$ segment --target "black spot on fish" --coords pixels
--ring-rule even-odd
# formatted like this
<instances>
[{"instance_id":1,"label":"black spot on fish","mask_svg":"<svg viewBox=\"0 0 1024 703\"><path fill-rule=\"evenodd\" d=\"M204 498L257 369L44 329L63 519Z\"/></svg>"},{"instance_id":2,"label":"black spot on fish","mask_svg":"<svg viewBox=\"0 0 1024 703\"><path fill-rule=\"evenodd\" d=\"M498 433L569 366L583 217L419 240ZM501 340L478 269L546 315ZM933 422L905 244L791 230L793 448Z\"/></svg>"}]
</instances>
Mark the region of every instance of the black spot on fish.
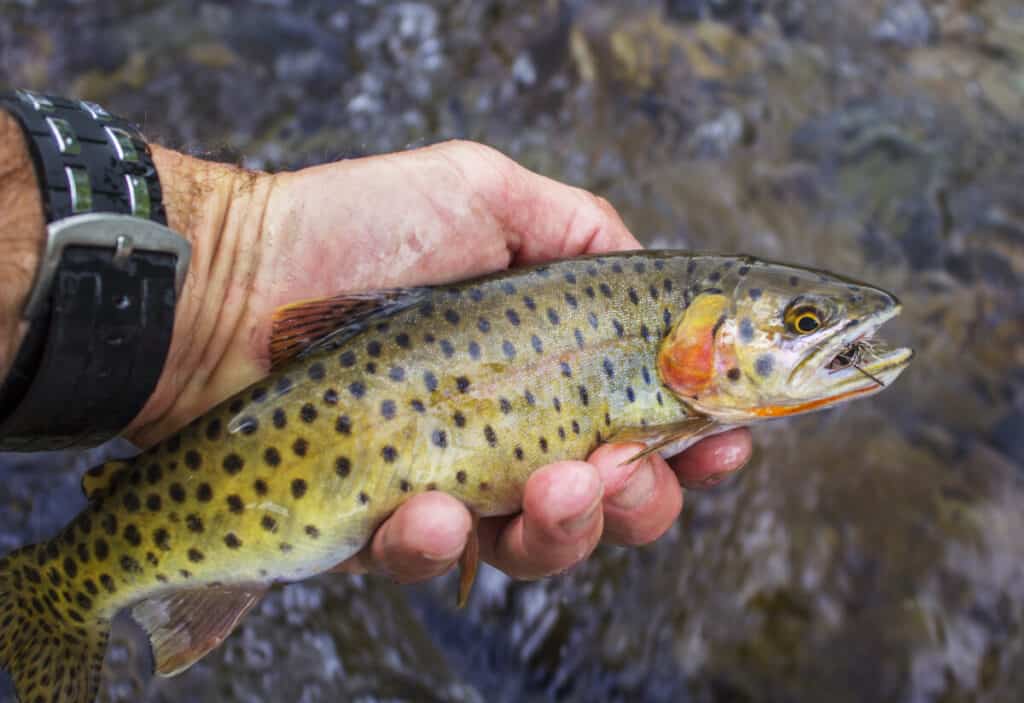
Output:
<instances>
[{"instance_id":1,"label":"black spot on fish","mask_svg":"<svg viewBox=\"0 0 1024 703\"><path fill-rule=\"evenodd\" d=\"M744 265L739 268L737 272L740 277L745 276L749 273L750 269L750 266Z\"/></svg>"},{"instance_id":2,"label":"black spot on fish","mask_svg":"<svg viewBox=\"0 0 1024 703\"><path fill-rule=\"evenodd\" d=\"M564 428L560 425L557 429L557 430L560 440L564 441L566 437L566 434Z\"/></svg>"},{"instance_id":3,"label":"black spot on fish","mask_svg":"<svg viewBox=\"0 0 1024 703\"><path fill-rule=\"evenodd\" d=\"M477 327L479 331L486 334L490 331L491 327L489 320L482 317L477 320Z\"/></svg>"},{"instance_id":4,"label":"black spot on fish","mask_svg":"<svg viewBox=\"0 0 1024 703\"><path fill-rule=\"evenodd\" d=\"M338 401L338 394L335 389L331 388L326 390L323 395L323 402L328 405L336 405Z\"/></svg>"},{"instance_id":5,"label":"black spot on fish","mask_svg":"<svg viewBox=\"0 0 1024 703\"><path fill-rule=\"evenodd\" d=\"M751 288L748 292L749 297L753 300L758 300L762 295L762 290L759 288Z\"/></svg>"},{"instance_id":6,"label":"black spot on fish","mask_svg":"<svg viewBox=\"0 0 1024 703\"><path fill-rule=\"evenodd\" d=\"M620 338L624 336L624 328L621 322L617 319L613 319L612 321L616 334Z\"/></svg>"},{"instance_id":7,"label":"black spot on fish","mask_svg":"<svg viewBox=\"0 0 1024 703\"><path fill-rule=\"evenodd\" d=\"M153 512L158 512L162 506L162 502L160 496L156 494L149 494L146 499L146 503L147 509Z\"/></svg>"},{"instance_id":8,"label":"black spot on fish","mask_svg":"<svg viewBox=\"0 0 1024 703\"><path fill-rule=\"evenodd\" d=\"M338 476L342 478L345 478L349 476L351 469L351 462L348 457L340 456L335 459L335 471Z\"/></svg>"},{"instance_id":9,"label":"black spot on fish","mask_svg":"<svg viewBox=\"0 0 1024 703\"><path fill-rule=\"evenodd\" d=\"M540 437L538 441L539 446L542 452L545 453L548 451L548 443L545 437Z\"/></svg>"},{"instance_id":10,"label":"black spot on fish","mask_svg":"<svg viewBox=\"0 0 1024 703\"><path fill-rule=\"evenodd\" d=\"M238 514L244 511L244 503L240 496L234 494L227 497L226 501L230 512Z\"/></svg>"},{"instance_id":11,"label":"black spot on fish","mask_svg":"<svg viewBox=\"0 0 1024 703\"><path fill-rule=\"evenodd\" d=\"M755 369L758 375L765 377L771 375L773 368L774 360L771 354L763 354L757 358L755 365Z\"/></svg>"},{"instance_id":12,"label":"black spot on fish","mask_svg":"<svg viewBox=\"0 0 1024 703\"><path fill-rule=\"evenodd\" d=\"M349 392L353 397L358 399L363 397L365 394L365 386L362 382L356 381L350 384L348 388Z\"/></svg>"},{"instance_id":13,"label":"black spot on fish","mask_svg":"<svg viewBox=\"0 0 1024 703\"><path fill-rule=\"evenodd\" d=\"M717 271L713 271L708 277L709 281L714 283L719 281L722 275Z\"/></svg>"},{"instance_id":14,"label":"black spot on fish","mask_svg":"<svg viewBox=\"0 0 1024 703\"><path fill-rule=\"evenodd\" d=\"M553 399L553 406L556 411L557 412L561 412L561 408L562 408L560 399L556 396Z\"/></svg>"},{"instance_id":15,"label":"black spot on fish","mask_svg":"<svg viewBox=\"0 0 1024 703\"><path fill-rule=\"evenodd\" d=\"M377 364L374 362L368 362L364 368L367 374L372 375L376 373L377 369Z\"/></svg>"},{"instance_id":16,"label":"black spot on fish","mask_svg":"<svg viewBox=\"0 0 1024 703\"><path fill-rule=\"evenodd\" d=\"M282 396L291 392L293 388L292 380L287 376L281 376L276 383L276 392L278 396Z\"/></svg>"},{"instance_id":17,"label":"black spot on fish","mask_svg":"<svg viewBox=\"0 0 1024 703\"><path fill-rule=\"evenodd\" d=\"M456 384L457 388L460 393L467 393L470 386L470 381L466 376L461 376L456 378Z\"/></svg>"},{"instance_id":18,"label":"black spot on fish","mask_svg":"<svg viewBox=\"0 0 1024 703\"><path fill-rule=\"evenodd\" d=\"M524 458L524 453L522 448L517 445L514 449L514 454L516 459L522 461Z\"/></svg>"},{"instance_id":19,"label":"black spot on fish","mask_svg":"<svg viewBox=\"0 0 1024 703\"><path fill-rule=\"evenodd\" d=\"M123 534L124 539L132 545L138 547L141 543L141 535L137 528L133 523L125 527Z\"/></svg>"},{"instance_id":20,"label":"black spot on fish","mask_svg":"<svg viewBox=\"0 0 1024 703\"><path fill-rule=\"evenodd\" d=\"M578 299L572 294L567 292L563 294L566 302L570 307L574 309L578 307Z\"/></svg>"},{"instance_id":21,"label":"black spot on fish","mask_svg":"<svg viewBox=\"0 0 1024 703\"><path fill-rule=\"evenodd\" d=\"M650 336L650 332L646 324L641 324L640 334L642 338L646 341L648 341Z\"/></svg>"},{"instance_id":22,"label":"black spot on fish","mask_svg":"<svg viewBox=\"0 0 1024 703\"><path fill-rule=\"evenodd\" d=\"M447 448L447 436L444 430L438 430L433 431L431 435L431 440L434 445L440 448Z\"/></svg>"},{"instance_id":23,"label":"black spot on fish","mask_svg":"<svg viewBox=\"0 0 1024 703\"><path fill-rule=\"evenodd\" d=\"M76 552L80 562L85 563L89 561L90 557L87 545L83 543L79 543L76 548ZM37 584L39 581L39 577L38 572L33 569Z\"/></svg>"},{"instance_id":24,"label":"black spot on fish","mask_svg":"<svg viewBox=\"0 0 1024 703\"><path fill-rule=\"evenodd\" d=\"M504 355L509 359L514 359L516 355L516 351L514 346L512 342L508 340L504 340L502 344L502 350Z\"/></svg>"},{"instance_id":25,"label":"black spot on fish","mask_svg":"<svg viewBox=\"0 0 1024 703\"><path fill-rule=\"evenodd\" d=\"M220 418L214 418L207 424L205 432L206 438L211 441L217 440L220 436L222 428L222 424Z\"/></svg>"},{"instance_id":26,"label":"black spot on fish","mask_svg":"<svg viewBox=\"0 0 1024 703\"><path fill-rule=\"evenodd\" d=\"M563 274L564 280L568 283L572 284L576 284L577 280L575 274L571 272L567 272Z\"/></svg>"},{"instance_id":27,"label":"black spot on fish","mask_svg":"<svg viewBox=\"0 0 1024 703\"><path fill-rule=\"evenodd\" d=\"M153 485L159 483L162 478L162 470L159 464L153 463L146 468L146 477L148 484Z\"/></svg>"},{"instance_id":28,"label":"black spot on fish","mask_svg":"<svg viewBox=\"0 0 1024 703\"><path fill-rule=\"evenodd\" d=\"M105 561L109 554L109 544L104 538L97 538L94 543L93 549L95 557L99 561Z\"/></svg>"},{"instance_id":29,"label":"black spot on fish","mask_svg":"<svg viewBox=\"0 0 1024 703\"><path fill-rule=\"evenodd\" d=\"M187 528L194 533L204 533L204 526L202 518L198 515L193 513L188 515L185 520Z\"/></svg>"},{"instance_id":30,"label":"black spot on fish","mask_svg":"<svg viewBox=\"0 0 1024 703\"><path fill-rule=\"evenodd\" d=\"M408 334L404 333L401 333L395 336L395 341L398 346L403 349L411 349L411 340Z\"/></svg>"},{"instance_id":31,"label":"black spot on fish","mask_svg":"<svg viewBox=\"0 0 1024 703\"><path fill-rule=\"evenodd\" d=\"M308 367L307 372L309 378L314 381L321 381L325 376L325 368L321 362L315 362Z\"/></svg>"},{"instance_id":32,"label":"black spot on fish","mask_svg":"<svg viewBox=\"0 0 1024 703\"><path fill-rule=\"evenodd\" d=\"M366 349L369 356L376 358L380 356L382 349L380 342L376 340L372 340L367 344Z\"/></svg>"},{"instance_id":33,"label":"black spot on fish","mask_svg":"<svg viewBox=\"0 0 1024 703\"><path fill-rule=\"evenodd\" d=\"M789 284L794 287L798 285L799 281L797 277L792 275L789 279Z\"/></svg>"},{"instance_id":34,"label":"black spot on fish","mask_svg":"<svg viewBox=\"0 0 1024 703\"><path fill-rule=\"evenodd\" d=\"M284 428L286 426L287 422L286 414L284 410L280 408L276 408L273 412L272 417L272 422L275 428L280 429Z\"/></svg>"},{"instance_id":35,"label":"black spot on fish","mask_svg":"<svg viewBox=\"0 0 1024 703\"><path fill-rule=\"evenodd\" d=\"M460 317L457 312L453 309L446 309L444 316L446 320L452 325L456 325L460 322Z\"/></svg>"},{"instance_id":36,"label":"black spot on fish","mask_svg":"<svg viewBox=\"0 0 1024 703\"><path fill-rule=\"evenodd\" d=\"M568 362L562 361L560 363L560 367L561 373L564 377L568 378L572 378L572 372L571 367Z\"/></svg>"},{"instance_id":37,"label":"black spot on fish","mask_svg":"<svg viewBox=\"0 0 1024 703\"><path fill-rule=\"evenodd\" d=\"M628 296L632 304L637 305L639 302L639 297L637 292L634 288L630 287L628 291Z\"/></svg>"},{"instance_id":38,"label":"black spot on fish","mask_svg":"<svg viewBox=\"0 0 1024 703\"><path fill-rule=\"evenodd\" d=\"M511 412L512 408L510 401L506 398L502 397L503 398L499 398L499 405L500 409L503 414L507 414Z\"/></svg>"},{"instance_id":39,"label":"black spot on fish","mask_svg":"<svg viewBox=\"0 0 1024 703\"><path fill-rule=\"evenodd\" d=\"M300 457L302 457L306 455L308 448L308 443L306 439L300 437L295 439L292 445L292 449L293 453Z\"/></svg>"},{"instance_id":40,"label":"black spot on fish","mask_svg":"<svg viewBox=\"0 0 1024 703\"><path fill-rule=\"evenodd\" d=\"M455 351L454 347L450 341L446 339L441 340L439 345L443 354L448 358L450 358L454 355Z\"/></svg>"},{"instance_id":41,"label":"black spot on fish","mask_svg":"<svg viewBox=\"0 0 1024 703\"><path fill-rule=\"evenodd\" d=\"M125 508L128 512L133 513L139 510L141 506L140 500L136 494L131 492L129 492L124 494L122 501Z\"/></svg>"},{"instance_id":42,"label":"black spot on fish","mask_svg":"<svg viewBox=\"0 0 1024 703\"><path fill-rule=\"evenodd\" d=\"M590 325L595 331L598 328L599 322L596 314L592 312L588 312L587 318Z\"/></svg>"},{"instance_id":43,"label":"black spot on fish","mask_svg":"<svg viewBox=\"0 0 1024 703\"><path fill-rule=\"evenodd\" d=\"M358 495L358 500L360 504L367 505L370 501L370 496L366 493L361 491Z\"/></svg>"},{"instance_id":44,"label":"black spot on fish","mask_svg":"<svg viewBox=\"0 0 1024 703\"><path fill-rule=\"evenodd\" d=\"M663 280L663 289L666 294L670 294L673 289L673 284L671 280L667 278Z\"/></svg>"},{"instance_id":45,"label":"black spot on fish","mask_svg":"<svg viewBox=\"0 0 1024 703\"><path fill-rule=\"evenodd\" d=\"M240 539L232 532L228 532L224 537L224 542L226 546L230 549L237 549L241 547L242 543Z\"/></svg>"},{"instance_id":46,"label":"black spot on fish","mask_svg":"<svg viewBox=\"0 0 1024 703\"><path fill-rule=\"evenodd\" d=\"M116 592L116 587L112 577L108 574L105 573L100 575L99 579L101 584L107 592L112 594Z\"/></svg>"},{"instance_id":47,"label":"black spot on fish","mask_svg":"<svg viewBox=\"0 0 1024 703\"><path fill-rule=\"evenodd\" d=\"M579 435L580 433L580 426L577 420L573 419L571 423L571 428L574 434Z\"/></svg>"},{"instance_id":48,"label":"black spot on fish","mask_svg":"<svg viewBox=\"0 0 1024 703\"><path fill-rule=\"evenodd\" d=\"M463 484L466 482L467 476L466 472L460 469L456 474L456 479L458 483Z\"/></svg>"},{"instance_id":49,"label":"black spot on fish","mask_svg":"<svg viewBox=\"0 0 1024 703\"><path fill-rule=\"evenodd\" d=\"M659 292L657 288L653 283L649 287L649 294L652 300L657 300L659 296Z\"/></svg>"},{"instance_id":50,"label":"black spot on fish","mask_svg":"<svg viewBox=\"0 0 1024 703\"><path fill-rule=\"evenodd\" d=\"M137 560L127 555L121 557L120 562L121 567L125 572L134 573L138 573L142 571L141 567Z\"/></svg>"},{"instance_id":51,"label":"black spot on fish","mask_svg":"<svg viewBox=\"0 0 1024 703\"><path fill-rule=\"evenodd\" d=\"M305 480L300 478L297 478L292 480L290 488L291 488L291 493L294 499L301 499L306 494L308 486Z\"/></svg>"},{"instance_id":52,"label":"black spot on fish","mask_svg":"<svg viewBox=\"0 0 1024 703\"><path fill-rule=\"evenodd\" d=\"M77 571L77 565L71 557L66 557L63 561L63 566L64 572L67 577L71 579L75 578Z\"/></svg>"},{"instance_id":53,"label":"black spot on fish","mask_svg":"<svg viewBox=\"0 0 1024 703\"><path fill-rule=\"evenodd\" d=\"M402 382L405 378L405 372L403 368L398 366L394 366L389 369L388 375L391 380L397 382Z\"/></svg>"},{"instance_id":54,"label":"black spot on fish","mask_svg":"<svg viewBox=\"0 0 1024 703\"><path fill-rule=\"evenodd\" d=\"M380 411L382 416L386 419L391 419L395 416L396 410L396 403L392 400L388 399L381 402Z\"/></svg>"},{"instance_id":55,"label":"black spot on fish","mask_svg":"<svg viewBox=\"0 0 1024 703\"><path fill-rule=\"evenodd\" d=\"M531 391L527 390L524 393L524 398L529 406L534 406L536 401L534 396Z\"/></svg>"},{"instance_id":56,"label":"black spot on fish","mask_svg":"<svg viewBox=\"0 0 1024 703\"><path fill-rule=\"evenodd\" d=\"M552 325L556 325L560 324L560 319L556 311L552 308L548 308L546 312L549 321Z\"/></svg>"},{"instance_id":57,"label":"black spot on fish","mask_svg":"<svg viewBox=\"0 0 1024 703\"><path fill-rule=\"evenodd\" d=\"M487 442L490 447L495 447L497 444L497 436L494 430L489 424L484 427L484 435Z\"/></svg>"},{"instance_id":58,"label":"black spot on fish","mask_svg":"<svg viewBox=\"0 0 1024 703\"><path fill-rule=\"evenodd\" d=\"M618 262L616 262L612 264L611 268L614 273L623 273L623 269L622 265Z\"/></svg>"},{"instance_id":59,"label":"black spot on fish","mask_svg":"<svg viewBox=\"0 0 1024 703\"><path fill-rule=\"evenodd\" d=\"M729 369L727 373L727 377L732 381L737 381L740 379L741 375L740 369L734 367L734 368Z\"/></svg>"},{"instance_id":60,"label":"black spot on fish","mask_svg":"<svg viewBox=\"0 0 1024 703\"><path fill-rule=\"evenodd\" d=\"M190 548L187 553L188 558L190 562L197 563L202 562L205 558L203 552L196 548Z\"/></svg>"},{"instance_id":61,"label":"black spot on fish","mask_svg":"<svg viewBox=\"0 0 1024 703\"><path fill-rule=\"evenodd\" d=\"M410 405L415 412L420 413L424 413L426 409L424 404L420 399L414 399L410 401Z\"/></svg>"},{"instance_id":62,"label":"black spot on fish","mask_svg":"<svg viewBox=\"0 0 1024 703\"><path fill-rule=\"evenodd\" d=\"M348 416L343 414L338 417L335 423L335 430L340 434L349 435L351 432L351 422Z\"/></svg>"},{"instance_id":63,"label":"black spot on fish","mask_svg":"<svg viewBox=\"0 0 1024 703\"><path fill-rule=\"evenodd\" d=\"M222 465L225 471L230 475L234 475L241 471L244 466L244 461L237 453L229 453L224 459Z\"/></svg>"},{"instance_id":64,"label":"black spot on fish","mask_svg":"<svg viewBox=\"0 0 1024 703\"><path fill-rule=\"evenodd\" d=\"M514 295L516 291L515 286L511 282L503 282L501 287L504 294L507 295Z\"/></svg>"},{"instance_id":65,"label":"black spot on fish","mask_svg":"<svg viewBox=\"0 0 1024 703\"><path fill-rule=\"evenodd\" d=\"M383 459L387 463L392 463L397 459L398 453L396 449L393 446L387 445L381 449L381 455Z\"/></svg>"},{"instance_id":66,"label":"black spot on fish","mask_svg":"<svg viewBox=\"0 0 1024 703\"><path fill-rule=\"evenodd\" d=\"M626 388L626 393L628 401L631 403L635 401L635 392L631 386Z\"/></svg>"},{"instance_id":67,"label":"black spot on fish","mask_svg":"<svg viewBox=\"0 0 1024 703\"><path fill-rule=\"evenodd\" d=\"M584 338L582 333L580 329L576 328L574 331L574 338L579 349L583 349L585 345Z\"/></svg>"},{"instance_id":68,"label":"black spot on fish","mask_svg":"<svg viewBox=\"0 0 1024 703\"><path fill-rule=\"evenodd\" d=\"M155 545L158 548L163 551L167 551L170 549L169 538L169 532L163 527L156 529L153 533L153 541Z\"/></svg>"},{"instance_id":69,"label":"black spot on fish","mask_svg":"<svg viewBox=\"0 0 1024 703\"><path fill-rule=\"evenodd\" d=\"M423 376L424 383L427 390L431 392L436 391L438 384L436 376L430 371L426 371Z\"/></svg>"},{"instance_id":70,"label":"black spot on fish","mask_svg":"<svg viewBox=\"0 0 1024 703\"><path fill-rule=\"evenodd\" d=\"M587 388L583 385L579 385L578 390L581 403L585 406L589 405L589 394Z\"/></svg>"},{"instance_id":71,"label":"black spot on fish","mask_svg":"<svg viewBox=\"0 0 1024 703\"><path fill-rule=\"evenodd\" d=\"M254 402L261 403L265 401L268 394L267 389L263 386L259 386L254 388L252 392L252 399Z\"/></svg>"},{"instance_id":72,"label":"black spot on fish","mask_svg":"<svg viewBox=\"0 0 1024 703\"><path fill-rule=\"evenodd\" d=\"M539 354L543 352L543 345L541 339L536 335L532 335L531 340L531 344L535 352Z\"/></svg>"},{"instance_id":73,"label":"black spot on fish","mask_svg":"<svg viewBox=\"0 0 1024 703\"><path fill-rule=\"evenodd\" d=\"M277 522L272 516L268 515L264 515L261 519L260 525L264 530L272 533L277 531Z\"/></svg>"},{"instance_id":74,"label":"black spot on fish","mask_svg":"<svg viewBox=\"0 0 1024 703\"><path fill-rule=\"evenodd\" d=\"M476 341L470 341L468 345L468 352L471 358L475 360L479 359L481 355L481 349L479 345Z\"/></svg>"},{"instance_id":75,"label":"black spot on fish","mask_svg":"<svg viewBox=\"0 0 1024 703\"><path fill-rule=\"evenodd\" d=\"M185 465L190 469L194 471L200 468L202 461L200 454L194 450L188 450L184 456Z\"/></svg>"},{"instance_id":76,"label":"black spot on fish","mask_svg":"<svg viewBox=\"0 0 1024 703\"><path fill-rule=\"evenodd\" d=\"M524 304L529 310L533 311L536 309L536 305L535 301L531 297L527 295L522 298Z\"/></svg>"},{"instance_id":77,"label":"black spot on fish","mask_svg":"<svg viewBox=\"0 0 1024 703\"><path fill-rule=\"evenodd\" d=\"M667 333L671 326L671 322L672 318L671 313L666 307L663 311L663 322Z\"/></svg>"},{"instance_id":78,"label":"black spot on fish","mask_svg":"<svg viewBox=\"0 0 1024 703\"><path fill-rule=\"evenodd\" d=\"M431 317L434 313L434 305L430 302L425 302L420 306L419 311L420 315L427 318Z\"/></svg>"},{"instance_id":79,"label":"black spot on fish","mask_svg":"<svg viewBox=\"0 0 1024 703\"><path fill-rule=\"evenodd\" d=\"M262 497L266 495L268 491L268 487L265 481L261 479L256 479L253 484L253 488L257 495Z\"/></svg>"},{"instance_id":80,"label":"black spot on fish","mask_svg":"<svg viewBox=\"0 0 1024 703\"><path fill-rule=\"evenodd\" d=\"M355 365L356 361L356 357L353 351L348 350L339 355L339 360L340 364L344 367L351 367Z\"/></svg>"},{"instance_id":81,"label":"black spot on fish","mask_svg":"<svg viewBox=\"0 0 1024 703\"><path fill-rule=\"evenodd\" d=\"M512 308L508 308L505 312L507 318L510 323L514 326L520 326L520 318L517 312Z\"/></svg>"},{"instance_id":82,"label":"black spot on fish","mask_svg":"<svg viewBox=\"0 0 1024 703\"><path fill-rule=\"evenodd\" d=\"M459 411L455 411L453 415L453 421L455 422L456 426L461 428L465 426L466 422L465 416Z\"/></svg>"},{"instance_id":83,"label":"black spot on fish","mask_svg":"<svg viewBox=\"0 0 1024 703\"><path fill-rule=\"evenodd\" d=\"M584 290L584 291L588 298L594 299L596 295L595 291L593 287L588 285Z\"/></svg>"},{"instance_id":84,"label":"black spot on fish","mask_svg":"<svg viewBox=\"0 0 1024 703\"><path fill-rule=\"evenodd\" d=\"M311 538L315 539L319 538L320 534L319 530L316 526L312 525L306 525L304 529L305 534Z\"/></svg>"},{"instance_id":85,"label":"black spot on fish","mask_svg":"<svg viewBox=\"0 0 1024 703\"><path fill-rule=\"evenodd\" d=\"M469 297L475 302L481 302L483 299L483 292L478 288L473 288L469 290Z\"/></svg>"},{"instance_id":86,"label":"black spot on fish","mask_svg":"<svg viewBox=\"0 0 1024 703\"><path fill-rule=\"evenodd\" d=\"M642 376L645 384L650 385L652 380L649 371L646 366L642 366Z\"/></svg>"},{"instance_id":87,"label":"black spot on fish","mask_svg":"<svg viewBox=\"0 0 1024 703\"><path fill-rule=\"evenodd\" d=\"M740 323L739 328L739 335L741 342L748 343L752 341L754 337L754 328L751 320L747 318L743 318Z\"/></svg>"},{"instance_id":88,"label":"black spot on fish","mask_svg":"<svg viewBox=\"0 0 1024 703\"><path fill-rule=\"evenodd\" d=\"M169 494L172 500L177 503L181 503L185 501L186 495L185 490L180 483L172 483L169 488Z\"/></svg>"}]
</instances>

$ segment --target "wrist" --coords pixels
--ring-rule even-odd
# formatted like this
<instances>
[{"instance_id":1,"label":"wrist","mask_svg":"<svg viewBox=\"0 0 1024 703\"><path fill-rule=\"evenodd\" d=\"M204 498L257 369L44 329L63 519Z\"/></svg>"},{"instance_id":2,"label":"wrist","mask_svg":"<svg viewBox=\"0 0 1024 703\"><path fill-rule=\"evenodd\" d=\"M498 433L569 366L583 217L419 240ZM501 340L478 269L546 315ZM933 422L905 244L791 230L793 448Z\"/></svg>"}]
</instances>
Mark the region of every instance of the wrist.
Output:
<instances>
[{"instance_id":1,"label":"wrist","mask_svg":"<svg viewBox=\"0 0 1024 703\"><path fill-rule=\"evenodd\" d=\"M6 111L0 110L0 247L4 248L0 260L0 368L0 380L5 376L19 347L27 326L21 315L36 272L45 234L45 221L37 176L21 129L16 121Z\"/></svg>"},{"instance_id":2,"label":"wrist","mask_svg":"<svg viewBox=\"0 0 1024 703\"><path fill-rule=\"evenodd\" d=\"M248 311L253 279L259 265L262 216L274 177L224 164L209 162L151 144L153 160L160 178L169 227L188 239L192 246L192 257L186 281L178 301L171 344L161 376L148 402L123 434L139 446L147 446L180 427L202 411L265 373L247 341L251 333Z\"/></svg>"}]
</instances>

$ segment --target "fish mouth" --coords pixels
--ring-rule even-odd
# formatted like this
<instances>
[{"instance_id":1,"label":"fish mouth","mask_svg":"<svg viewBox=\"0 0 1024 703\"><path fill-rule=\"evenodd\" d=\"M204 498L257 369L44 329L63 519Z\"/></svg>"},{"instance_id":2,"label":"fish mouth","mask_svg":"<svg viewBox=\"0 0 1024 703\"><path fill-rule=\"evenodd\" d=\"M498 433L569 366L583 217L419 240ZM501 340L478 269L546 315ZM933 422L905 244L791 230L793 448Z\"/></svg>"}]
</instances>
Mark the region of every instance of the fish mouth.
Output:
<instances>
[{"instance_id":1,"label":"fish mouth","mask_svg":"<svg viewBox=\"0 0 1024 703\"><path fill-rule=\"evenodd\" d=\"M793 380L809 372L819 382L823 381L830 395L835 394L845 398L852 394L881 390L895 380L909 364L914 355L913 349L903 347L891 347L874 335L883 324L900 313L903 307L898 303L863 319L850 322L806 358L792 373Z\"/></svg>"}]
</instances>

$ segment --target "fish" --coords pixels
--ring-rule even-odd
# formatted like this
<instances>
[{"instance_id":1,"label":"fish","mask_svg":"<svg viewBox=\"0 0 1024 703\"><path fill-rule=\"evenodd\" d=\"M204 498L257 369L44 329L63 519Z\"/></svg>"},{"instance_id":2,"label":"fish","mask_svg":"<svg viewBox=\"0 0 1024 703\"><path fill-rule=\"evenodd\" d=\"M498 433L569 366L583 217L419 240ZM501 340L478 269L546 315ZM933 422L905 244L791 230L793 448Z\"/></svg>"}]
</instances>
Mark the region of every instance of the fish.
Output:
<instances>
[{"instance_id":1,"label":"fish","mask_svg":"<svg viewBox=\"0 0 1024 703\"><path fill-rule=\"evenodd\" d=\"M671 456L704 437L755 422L815 411L874 394L891 384L911 362L912 349L890 347L874 335L878 327L901 312L900 302L891 293L835 274L747 257L667 251L626 252L562 260L445 285L353 293L289 305L275 314L270 374L132 459L99 465L82 476L88 507L51 540L0 557L0 665L12 674L20 701L93 701L112 617L126 607L149 635L157 674L168 676L183 671L222 642L272 584L301 580L330 569L365 547L377 527L404 501L423 491L444 491L462 501L478 517L518 513L525 483L533 470L560 459L584 459L602 442L637 442L643 454ZM477 557L473 538L462 562L461 600L468 594Z\"/></svg>"}]
</instances>

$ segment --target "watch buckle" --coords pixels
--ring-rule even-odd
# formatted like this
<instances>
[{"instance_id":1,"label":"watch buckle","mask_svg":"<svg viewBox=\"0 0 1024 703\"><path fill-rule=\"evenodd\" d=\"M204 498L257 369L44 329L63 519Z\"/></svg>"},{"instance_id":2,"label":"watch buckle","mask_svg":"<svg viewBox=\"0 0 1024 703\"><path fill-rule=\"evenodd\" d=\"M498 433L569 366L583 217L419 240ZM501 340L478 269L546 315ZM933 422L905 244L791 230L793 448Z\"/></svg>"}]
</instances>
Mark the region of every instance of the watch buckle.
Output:
<instances>
[{"instance_id":1,"label":"watch buckle","mask_svg":"<svg viewBox=\"0 0 1024 703\"><path fill-rule=\"evenodd\" d=\"M33 319L45 311L53 280L60 263L64 249L70 246L84 246L108 248L114 251L115 263L127 261L134 250L150 251L170 254L176 257L174 286L176 296L180 296L188 269L191 255L191 245L186 239L169 228L156 222L129 215L98 213L87 213L59 220L48 225L46 246L31 290L22 313L23 319Z\"/></svg>"}]
</instances>

